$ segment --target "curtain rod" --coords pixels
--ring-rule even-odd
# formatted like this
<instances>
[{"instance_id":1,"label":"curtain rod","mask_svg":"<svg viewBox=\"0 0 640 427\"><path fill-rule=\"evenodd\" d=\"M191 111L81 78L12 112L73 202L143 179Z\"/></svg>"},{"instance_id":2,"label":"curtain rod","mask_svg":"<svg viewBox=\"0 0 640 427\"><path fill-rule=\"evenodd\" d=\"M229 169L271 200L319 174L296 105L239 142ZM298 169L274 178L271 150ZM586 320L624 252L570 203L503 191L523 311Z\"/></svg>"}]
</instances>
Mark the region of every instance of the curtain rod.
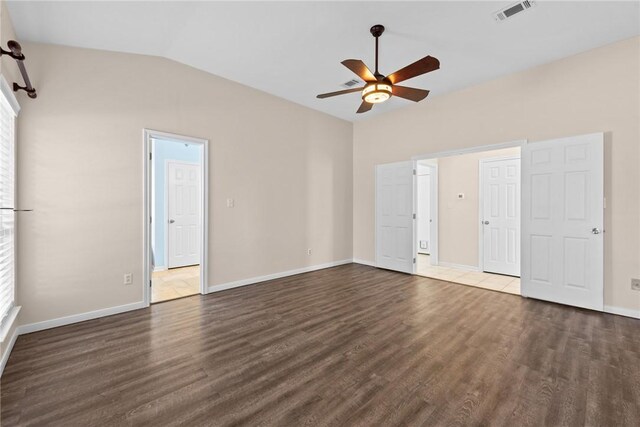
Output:
<instances>
[{"instance_id":1,"label":"curtain rod","mask_svg":"<svg viewBox=\"0 0 640 427\"><path fill-rule=\"evenodd\" d=\"M37 97L36 90L32 85L26 70L24 63L25 56L22 53L21 45L15 40L10 40L7 44L9 51L4 50L0 46L0 56L4 55L8 55L15 59L26 86L21 86L15 82L13 84L13 91L24 90L30 98L34 99Z\"/></svg>"}]
</instances>

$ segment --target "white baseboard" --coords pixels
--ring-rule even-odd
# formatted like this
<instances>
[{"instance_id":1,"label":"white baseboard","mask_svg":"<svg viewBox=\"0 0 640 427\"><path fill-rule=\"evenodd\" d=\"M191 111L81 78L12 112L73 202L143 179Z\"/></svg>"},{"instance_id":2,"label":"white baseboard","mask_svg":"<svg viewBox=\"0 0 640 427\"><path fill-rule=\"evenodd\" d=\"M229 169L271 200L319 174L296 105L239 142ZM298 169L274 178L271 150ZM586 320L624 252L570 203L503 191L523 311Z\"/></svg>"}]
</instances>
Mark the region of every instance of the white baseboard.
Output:
<instances>
[{"instance_id":1,"label":"white baseboard","mask_svg":"<svg viewBox=\"0 0 640 427\"><path fill-rule=\"evenodd\" d=\"M216 292L239 287L258 283L266 281L290 276L303 273L324 269L346 264L352 263L353 259L346 259L307 267L261 276L229 282L218 285L213 285L208 287L208 293Z\"/></svg>"},{"instance_id":2,"label":"white baseboard","mask_svg":"<svg viewBox=\"0 0 640 427\"><path fill-rule=\"evenodd\" d=\"M464 265L440 261L437 266L453 268L461 270L473 272L478 272L482 270L479 267L475 266Z\"/></svg>"},{"instance_id":3,"label":"white baseboard","mask_svg":"<svg viewBox=\"0 0 640 427\"><path fill-rule=\"evenodd\" d=\"M604 312L608 313L613 314L640 319L640 310L635 310L626 308L604 305Z\"/></svg>"},{"instance_id":4,"label":"white baseboard","mask_svg":"<svg viewBox=\"0 0 640 427\"><path fill-rule=\"evenodd\" d=\"M375 262L356 258L354 258L352 263L356 263L369 266L375 267Z\"/></svg>"},{"instance_id":5,"label":"white baseboard","mask_svg":"<svg viewBox=\"0 0 640 427\"><path fill-rule=\"evenodd\" d=\"M4 346L3 351L2 357L0 361L0 378L8 361L8 360L13 348L18 336L18 328L15 328L13 333L6 346Z\"/></svg>"},{"instance_id":6,"label":"white baseboard","mask_svg":"<svg viewBox=\"0 0 640 427\"><path fill-rule=\"evenodd\" d=\"M153 272L158 272L167 271L168 269L167 267L161 266L156 266L155 268L154 266Z\"/></svg>"},{"instance_id":7,"label":"white baseboard","mask_svg":"<svg viewBox=\"0 0 640 427\"><path fill-rule=\"evenodd\" d=\"M30 324L22 325L18 327L19 335L25 334L66 325L94 319L130 311L145 308L145 304L141 300L141 302L127 304L78 314Z\"/></svg>"}]
</instances>

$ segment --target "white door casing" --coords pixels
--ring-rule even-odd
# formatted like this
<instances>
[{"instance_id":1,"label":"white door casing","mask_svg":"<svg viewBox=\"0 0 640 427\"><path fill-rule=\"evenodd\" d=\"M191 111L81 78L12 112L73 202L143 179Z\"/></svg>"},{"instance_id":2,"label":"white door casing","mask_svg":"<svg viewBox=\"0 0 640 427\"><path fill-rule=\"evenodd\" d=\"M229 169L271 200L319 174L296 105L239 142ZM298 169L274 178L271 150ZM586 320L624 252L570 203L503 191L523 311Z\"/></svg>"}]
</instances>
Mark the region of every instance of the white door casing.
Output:
<instances>
[{"instance_id":1,"label":"white door casing","mask_svg":"<svg viewBox=\"0 0 640 427\"><path fill-rule=\"evenodd\" d=\"M482 270L488 272L516 276L520 276L520 178L520 159L516 157L488 159L480 160L481 188L481 219L482 241Z\"/></svg>"},{"instance_id":2,"label":"white door casing","mask_svg":"<svg viewBox=\"0 0 640 427\"><path fill-rule=\"evenodd\" d=\"M604 255L603 234L604 215L603 134L598 133L528 144L522 149L522 266L521 291L523 296L602 311L604 307L604 289L603 259Z\"/></svg>"},{"instance_id":3,"label":"white door casing","mask_svg":"<svg viewBox=\"0 0 640 427\"><path fill-rule=\"evenodd\" d=\"M172 268L200 264L200 235L201 211L200 200L201 196L200 187L201 180L200 176L201 170L200 165L172 161L167 163L167 210L168 232L167 236L168 258L168 267Z\"/></svg>"},{"instance_id":4,"label":"white door casing","mask_svg":"<svg viewBox=\"0 0 640 427\"><path fill-rule=\"evenodd\" d=\"M408 161L376 166L376 207L375 211L376 221L375 239L376 243L376 267L408 273L414 273L415 239L413 215L414 211L414 185L413 162Z\"/></svg>"}]
</instances>

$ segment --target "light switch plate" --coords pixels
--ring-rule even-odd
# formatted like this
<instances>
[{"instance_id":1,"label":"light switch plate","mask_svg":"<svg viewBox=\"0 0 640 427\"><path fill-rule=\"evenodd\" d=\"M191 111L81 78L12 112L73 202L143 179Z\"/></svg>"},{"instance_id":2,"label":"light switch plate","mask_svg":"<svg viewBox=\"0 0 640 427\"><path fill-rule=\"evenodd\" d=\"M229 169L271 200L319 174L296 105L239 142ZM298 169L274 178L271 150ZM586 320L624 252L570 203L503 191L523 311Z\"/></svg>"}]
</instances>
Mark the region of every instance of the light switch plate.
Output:
<instances>
[{"instance_id":1,"label":"light switch plate","mask_svg":"<svg viewBox=\"0 0 640 427\"><path fill-rule=\"evenodd\" d=\"M230 198L228 198L227 201L227 207L229 208L233 208L234 206L234 199Z\"/></svg>"},{"instance_id":2,"label":"light switch plate","mask_svg":"<svg viewBox=\"0 0 640 427\"><path fill-rule=\"evenodd\" d=\"M124 285L131 285L132 283L132 273L127 273L125 274L124 275L124 281L123 279Z\"/></svg>"}]
</instances>

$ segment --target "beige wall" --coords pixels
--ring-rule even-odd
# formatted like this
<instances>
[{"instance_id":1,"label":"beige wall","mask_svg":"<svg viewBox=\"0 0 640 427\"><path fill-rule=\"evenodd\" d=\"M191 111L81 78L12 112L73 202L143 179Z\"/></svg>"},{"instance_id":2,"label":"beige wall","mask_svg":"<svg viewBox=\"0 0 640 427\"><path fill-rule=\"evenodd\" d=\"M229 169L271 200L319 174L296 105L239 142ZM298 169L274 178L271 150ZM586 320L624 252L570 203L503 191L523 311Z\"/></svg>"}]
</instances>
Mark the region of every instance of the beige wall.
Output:
<instances>
[{"instance_id":1,"label":"beige wall","mask_svg":"<svg viewBox=\"0 0 640 427\"><path fill-rule=\"evenodd\" d=\"M447 263L473 267L479 267L479 160L486 158L514 155L520 156L520 147L514 147L500 150L495 150L438 158L438 258L440 263ZM458 193L464 193L464 199L457 199Z\"/></svg>"},{"instance_id":2,"label":"beige wall","mask_svg":"<svg viewBox=\"0 0 640 427\"><path fill-rule=\"evenodd\" d=\"M210 139L210 205L209 286L345 259L352 258L352 124L163 58L39 44L23 43L29 59L28 68L39 94L37 101L21 97L22 109L19 130L19 206L36 210L22 217L20 225L19 297L22 305L21 324L25 324L142 301L143 165L142 128L146 128ZM123 273L133 272L133 286L123 286ZM235 198L235 208L226 208L226 198Z\"/></svg>"},{"instance_id":3,"label":"beige wall","mask_svg":"<svg viewBox=\"0 0 640 427\"><path fill-rule=\"evenodd\" d=\"M640 312L640 293L630 290L630 277L640 277L640 141L640 36L613 44L466 89L431 99L422 103L354 124L354 258L372 261L374 256L374 165L409 159L413 156L462 148L500 143L522 139L536 141L596 132L605 132L605 194L607 201L605 224L605 304ZM446 64L442 65L440 73L446 72Z\"/></svg>"}]
</instances>

